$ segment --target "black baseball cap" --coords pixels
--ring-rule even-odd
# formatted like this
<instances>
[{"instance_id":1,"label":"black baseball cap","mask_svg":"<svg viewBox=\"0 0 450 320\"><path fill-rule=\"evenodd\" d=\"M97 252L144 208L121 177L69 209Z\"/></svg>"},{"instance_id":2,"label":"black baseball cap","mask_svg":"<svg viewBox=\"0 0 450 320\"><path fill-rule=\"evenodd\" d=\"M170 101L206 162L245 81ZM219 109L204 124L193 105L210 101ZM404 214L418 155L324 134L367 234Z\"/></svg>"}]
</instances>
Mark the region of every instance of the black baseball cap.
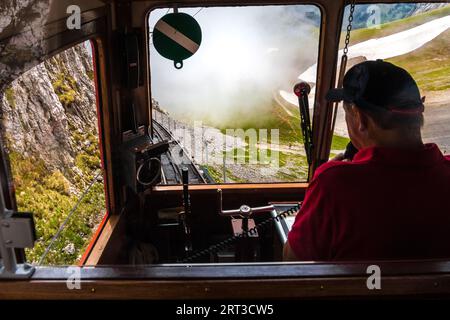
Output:
<instances>
[{"instance_id":1,"label":"black baseball cap","mask_svg":"<svg viewBox=\"0 0 450 320\"><path fill-rule=\"evenodd\" d=\"M418 86L410 74L405 70L391 63L380 60L374 61L366 61L353 66L344 76L342 89L333 89L328 92L326 96L327 100L333 102L338 102L343 101L354 104L363 109L382 109L399 114L418 114L424 112L424 107Z\"/></svg>"}]
</instances>

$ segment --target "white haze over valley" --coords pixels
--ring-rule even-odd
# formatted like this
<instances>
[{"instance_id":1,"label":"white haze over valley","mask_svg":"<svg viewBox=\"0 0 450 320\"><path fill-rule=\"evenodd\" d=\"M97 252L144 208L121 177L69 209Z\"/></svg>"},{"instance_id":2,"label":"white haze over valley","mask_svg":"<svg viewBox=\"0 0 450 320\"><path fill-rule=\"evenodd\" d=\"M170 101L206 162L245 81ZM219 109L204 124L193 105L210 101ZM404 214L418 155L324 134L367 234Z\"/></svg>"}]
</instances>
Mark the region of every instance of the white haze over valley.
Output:
<instances>
[{"instance_id":1,"label":"white haze over valley","mask_svg":"<svg viewBox=\"0 0 450 320\"><path fill-rule=\"evenodd\" d=\"M160 105L178 119L191 119L205 120L211 124L219 126L226 121L238 120L258 114L258 109L271 107L272 95L281 88L292 85L298 75L298 70L304 70L317 61L318 47L318 29L307 16L319 16L319 9L314 6L295 6L232 7L228 8L204 8L195 16L202 29L202 42L198 51L195 55L184 61L184 67L180 70L174 69L173 62L160 56L151 45L150 52L151 66L152 96L159 101ZM159 9L150 14L150 31L160 18L167 13L168 9ZM179 11L194 15L199 9L188 9L180 8Z\"/></svg>"}]
</instances>

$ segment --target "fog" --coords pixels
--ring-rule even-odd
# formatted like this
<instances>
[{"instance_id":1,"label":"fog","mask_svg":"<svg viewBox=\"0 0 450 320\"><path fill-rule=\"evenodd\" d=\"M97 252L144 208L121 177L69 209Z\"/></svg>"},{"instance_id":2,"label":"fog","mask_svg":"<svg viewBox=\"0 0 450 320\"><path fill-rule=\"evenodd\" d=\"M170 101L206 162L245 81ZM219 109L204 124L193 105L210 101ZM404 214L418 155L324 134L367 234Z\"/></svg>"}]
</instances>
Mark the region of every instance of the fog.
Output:
<instances>
[{"instance_id":1,"label":"fog","mask_svg":"<svg viewBox=\"0 0 450 320\"><path fill-rule=\"evenodd\" d=\"M230 8L205 8L198 12L200 8L179 9L180 12L185 12L192 15L199 12L195 17L202 29L202 42L198 51L190 58L184 61L184 67L180 70L175 69L172 61L160 56L152 45L150 49L151 81L152 95L164 109L180 120L201 120L217 127L239 127L244 119L255 118L270 111L272 107L272 95L280 89L290 90L297 79L298 74L317 61L320 11L315 6L297 6L234 7ZM168 12L168 9L158 9L150 14L150 31L159 19Z\"/></svg>"}]
</instances>

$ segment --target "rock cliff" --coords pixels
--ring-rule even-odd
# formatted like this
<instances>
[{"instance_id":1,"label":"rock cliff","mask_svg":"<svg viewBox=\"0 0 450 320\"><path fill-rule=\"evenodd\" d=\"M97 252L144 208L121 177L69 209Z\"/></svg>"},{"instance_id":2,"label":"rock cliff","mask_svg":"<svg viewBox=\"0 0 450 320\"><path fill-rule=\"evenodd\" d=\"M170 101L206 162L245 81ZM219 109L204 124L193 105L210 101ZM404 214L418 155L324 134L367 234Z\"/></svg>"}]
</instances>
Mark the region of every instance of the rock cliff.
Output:
<instances>
[{"instance_id":1,"label":"rock cliff","mask_svg":"<svg viewBox=\"0 0 450 320\"><path fill-rule=\"evenodd\" d=\"M22 154L26 158L30 157L43 160L48 170L59 170L66 173L70 176L79 171L81 164L77 162L77 156L87 148L96 143L97 131L97 120L92 58L86 46L90 44L82 43L63 52L40 64L27 72L14 81L5 91L0 100L0 120L6 146L12 151Z\"/></svg>"}]
</instances>

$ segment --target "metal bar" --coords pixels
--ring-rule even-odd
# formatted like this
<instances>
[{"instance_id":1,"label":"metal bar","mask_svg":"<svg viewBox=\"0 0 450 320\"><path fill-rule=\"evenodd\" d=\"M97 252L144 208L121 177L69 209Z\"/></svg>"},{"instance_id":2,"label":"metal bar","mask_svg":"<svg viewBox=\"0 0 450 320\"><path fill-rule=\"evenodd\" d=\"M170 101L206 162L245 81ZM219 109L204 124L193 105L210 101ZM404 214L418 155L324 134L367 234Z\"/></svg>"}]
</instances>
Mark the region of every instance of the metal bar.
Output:
<instances>
[{"instance_id":1,"label":"metal bar","mask_svg":"<svg viewBox=\"0 0 450 320\"><path fill-rule=\"evenodd\" d=\"M287 236L281 224L281 218L280 221L275 221L274 225L281 239L280 239L283 245L284 244L287 242ZM272 210L271 213L271 215L274 219L277 215L277 211L276 210Z\"/></svg>"},{"instance_id":2,"label":"metal bar","mask_svg":"<svg viewBox=\"0 0 450 320\"><path fill-rule=\"evenodd\" d=\"M312 179L315 169L327 160L331 145L331 138L329 132L332 120L332 112L331 103L326 100L325 96L327 91L335 86L336 69L338 57L338 51L341 28L345 4L345 0L336 0L323 3L322 12L322 19L319 50L316 89L316 99L314 107L312 131L313 135L312 139L314 145L311 169L309 173L309 181Z\"/></svg>"},{"instance_id":3,"label":"metal bar","mask_svg":"<svg viewBox=\"0 0 450 320\"><path fill-rule=\"evenodd\" d=\"M0 192L0 251L2 259L2 262L4 270L0 270L0 271L8 273L15 273L17 269L17 263L15 253L13 248L8 248L6 245L5 240L2 233L3 225L3 220L7 217L5 204L4 197L2 192Z\"/></svg>"}]
</instances>

